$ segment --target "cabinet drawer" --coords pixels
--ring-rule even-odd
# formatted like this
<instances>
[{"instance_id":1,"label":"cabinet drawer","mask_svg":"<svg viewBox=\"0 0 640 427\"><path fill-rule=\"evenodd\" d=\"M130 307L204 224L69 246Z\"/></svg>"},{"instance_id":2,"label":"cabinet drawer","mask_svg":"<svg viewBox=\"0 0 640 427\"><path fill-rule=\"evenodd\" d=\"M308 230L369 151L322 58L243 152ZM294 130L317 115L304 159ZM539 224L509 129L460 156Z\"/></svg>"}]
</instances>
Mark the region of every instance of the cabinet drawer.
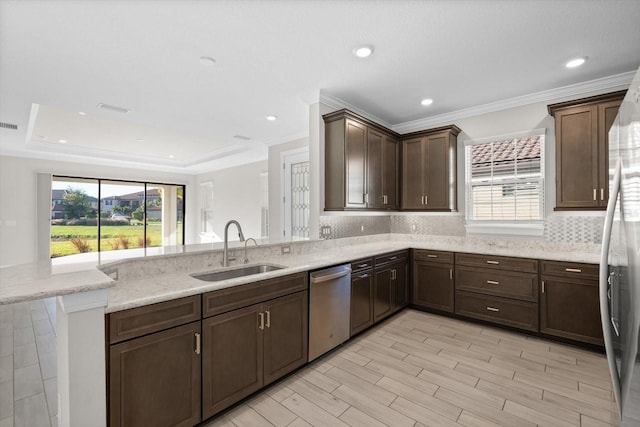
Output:
<instances>
[{"instance_id":1,"label":"cabinet drawer","mask_svg":"<svg viewBox=\"0 0 640 427\"><path fill-rule=\"evenodd\" d=\"M364 270L373 268L373 258L365 258L359 260L353 261L351 262L352 274L357 272L361 270Z\"/></svg>"},{"instance_id":2,"label":"cabinet drawer","mask_svg":"<svg viewBox=\"0 0 640 427\"><path fill-rule=\"evenodd\" d=\"M438 251L424 250L414 250L413 255L413 259L417 261L425 261L443 263L452 264L454 261L454 256L453 252Z\"/></svg>"},{"instance_id":3,"label":"cabinet drawer","mask_svg":"<svg viewBox=\"0 0 640 427\"><path fill-rule=\"evenodd\" d=\"M533 273L521 273L491 269L478 268L459 266L455 270L455 285L456 289L506 297L534 302L538 302L538 275Z\"/></svg>"},{"instance_id":4,"label":"cabinet drawer","mask_svg":"<svg viewBox=\"0 0 640 427\"><path fill-rule=\"evenodd\" d=\"M599 275L599 266L592 264L574 263L566 262L544 261L541 261L541 269L540 273L544 275L550 275L591 279L598 279Z\"/></svg>"},{"instance_id":5,"label":"cabinet drawer","mask_svg":"<svg viewBox=\"0 0 640 427\"><path fill-rule=\"evenodd\" d=\"M530 273L538 273L538 261L532 259L495 256L478 254L456 253L455 256L455 261L456 265L464 265L474 267L492 268L506 270Z\"/></svg>"},{"instance_id":6,"label":"cabinet drawer","mask_svg":"<svg viewBox=\"0 0 640 427\"><path fill-rule=\"evenodd\" d=\"M403 260L407 259L407 251L402 251L376 256L375 259L375 264L376 268L382 266L386 264Z\"/></svg>"},{"instance_id":7,"label":"cabinet drawer","mask_svg":"<svg viewBox=\"0 0 640 427\"><path fill-rule=\"evenodd\" d=\"M456 291L455 306L455 313L460 315L497 323L522 329L533 331L538 331L538 304L529 302L514 300L493 296L489 296L461 291Z\"/></svg>"},{"instance_id":8,"label":"cabinet drawer","mask_svg":"<svg viewBox=\"0 0 640 427\"><path fill-rule=\"evenodd\" d=\"M235 309L266 301L277 297L308 289L307 272L290 275L232 287L210 292L203 295L203 317L208 317L226 312Z\"/></svg>"},{"instance_id":9,"label":"cabinet drawer","mask_svg":"<svg viewBox=\"0 0 640 427\"><path fill-rule=\"evenodd\" d=\"M200 295L188 297L112 313L108 314L109 336L109 341L111 344L195 321L201 319L201 304Z\"/></svg>"}]
</instances>

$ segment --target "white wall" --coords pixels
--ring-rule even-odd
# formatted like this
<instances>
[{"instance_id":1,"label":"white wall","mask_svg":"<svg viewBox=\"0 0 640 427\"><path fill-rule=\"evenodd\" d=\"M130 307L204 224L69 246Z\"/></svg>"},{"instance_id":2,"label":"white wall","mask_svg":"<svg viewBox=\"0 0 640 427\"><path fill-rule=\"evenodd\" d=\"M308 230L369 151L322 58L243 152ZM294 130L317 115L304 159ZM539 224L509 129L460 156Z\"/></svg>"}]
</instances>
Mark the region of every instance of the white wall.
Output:
<instances>
[{"instance_id":1,"label":"white wall","mask_svg":"<svg viewBox=\"0 0 640 427\"><path fill-rule=\"evenodd\" d=\"M35 262L37 247L36 240L36 173L95 178L104 178L147 181L186 185L185 227L185 243L196 243L196 238L197 200L192 196L195 180L191 175L86 164L5 156L0 156L0 265L8 265Z\"/></svg>"},{"instance_id":2,"label":"white wall","mask_svg":"<svg viewBox=\"0 0 640 427\"><path fill-rule=\"evenodd\" d=\"M206 173L197 176L198 184L208 181L213 181L213 231L222 239L224 235L224 226L229 220L234 219L240 223L245 237L261 238L261 173L268 172L268 160L262 161ZM239 240L235 227L230 228L229 240ZM200 211L198 207L197 218L197 232L201 231L201 222Z\"/></svg>"},{"instance_id":3,"label":"white wall","mask_svg":"<svg viewBox=\"0 0 640 427\"><path fill-rule=\"evenodd\" d=\"M270 237L282 236L282 220L283 194L282 183L284 171L282 165L281 156L283 152L298 149L309 146L309 138L303 138L291 141L269 147L268 161L269 183L269 207Z\"/></svg>"}]
</instances>

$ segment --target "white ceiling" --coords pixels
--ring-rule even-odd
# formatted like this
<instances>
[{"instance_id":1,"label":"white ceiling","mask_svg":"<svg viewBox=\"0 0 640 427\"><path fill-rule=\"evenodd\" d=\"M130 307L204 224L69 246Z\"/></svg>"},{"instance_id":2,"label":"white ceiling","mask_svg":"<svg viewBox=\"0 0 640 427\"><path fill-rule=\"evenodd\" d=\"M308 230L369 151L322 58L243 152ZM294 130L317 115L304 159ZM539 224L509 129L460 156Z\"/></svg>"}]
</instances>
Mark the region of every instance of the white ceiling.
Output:
<instances>
[{"instance_id":1,"label":"white ceiling","mask_svg":"<svg viewBox=\"0 0 640 427\"><path fill-rule=\"evenodd\" d=\"M640 64L640 0L384 1L238 1L118 0L106 1L54 0L0 1L0 121L19 125L17 130L0 129L0 153L81 161L99 161L193 173L266 157L268 146L308 135L308 105L323 96L357 107L398 130L404 123L636 70ZM352 56L353 47L365 43L376 47L372 57L362 60ZM589 56L587 63L578 69L566 69L563 63L575 56ZM96 108L99 102L131 109L126 115ZM200 64L200 56L211 56L217 61L212 67ZM421 98L434 98L432 106L420 106ZM264 119L270 113L279 116L274 123ZM235 138L236 134L252 138L248 141Z\"/></svg>"}]
</instances>

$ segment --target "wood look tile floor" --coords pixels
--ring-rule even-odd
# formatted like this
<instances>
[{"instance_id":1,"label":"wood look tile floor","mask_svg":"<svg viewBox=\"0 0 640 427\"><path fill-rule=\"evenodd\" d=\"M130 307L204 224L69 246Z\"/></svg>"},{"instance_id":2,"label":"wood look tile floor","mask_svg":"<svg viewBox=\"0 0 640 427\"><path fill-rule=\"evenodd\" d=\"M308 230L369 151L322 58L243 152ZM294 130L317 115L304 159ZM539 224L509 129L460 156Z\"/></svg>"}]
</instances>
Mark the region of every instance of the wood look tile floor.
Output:
<instances>
[{"instance_id":1,"label":"wood look tile floor","mask_svg":"<svg viewBox=\"0 0 640 427\"><path fill-rule=\"evenodd\" d=\"M617 426L617 416L605 357L601 354L558 343L486 326L413 310L406 310L348 343L212 421L205 427L262 426L456 426L477 427L506 426L510 427L565 426L594 427Z\"/></svg>"},{"instance_id":2,"label":"wood look tile floor","mask_svg":"<svg viewBox=\"0 0 640 427\"><path fill-rule=\"evenodd\" d=\"M561 344L499 329L413 310L405 310L287 378L275 384L211 422L205 427L262 426L451 426L484 427L570 426L591 427L616 426L616 414L605 357L600 354ZM56 427L55 299L0 306L0 427Z\"/></svg>"}]
</instances>

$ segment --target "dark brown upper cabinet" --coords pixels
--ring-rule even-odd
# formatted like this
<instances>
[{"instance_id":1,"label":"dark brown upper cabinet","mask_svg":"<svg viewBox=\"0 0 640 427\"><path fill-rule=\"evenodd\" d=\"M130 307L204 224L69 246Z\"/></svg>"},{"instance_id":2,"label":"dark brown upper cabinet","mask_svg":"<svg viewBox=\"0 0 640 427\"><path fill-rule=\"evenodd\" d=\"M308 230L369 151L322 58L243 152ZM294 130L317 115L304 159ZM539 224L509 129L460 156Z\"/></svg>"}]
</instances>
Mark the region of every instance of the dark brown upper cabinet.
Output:
<instances>
[{"instance_id":1,"label":"dark brown upper cabinet","mask_svg":"<svg viewBox=\"0 0 640 427\"><path fill-rule=\"evenodd\" d=\"M453 211L457 210L456 173L456 153L457 135L461 132L458 127L452 125L444 127L404 135L401 143L402 157L402 179L401 183L402 193L401 210L448 211Z\"/></svg>"},{"instance_id":2,"label":"dark brown upper cabinet","mask_svg":"<svg viewBox=\"0 0 640 427\"><path fill-rule=\"evenodd\" d=\"M548 111L555 119L556 155L556 210L590 210L605 209L608 201L608 133L614 121L626 90L617 92L548 105Z\"/></svg>"},{"instance_id":3,"label":"dark brown upper cabinet","mask_svg":"<svg viewBox=\"0 0 640 427\"><path fill-rule=\"evenodd\" d=\"M359 209L382 210L396 210L398 206L398 138L393 132L364 118L346 110L340 110L323 116L325 123L325 210L344 210Z\"/></svg>"}]
</instances>

